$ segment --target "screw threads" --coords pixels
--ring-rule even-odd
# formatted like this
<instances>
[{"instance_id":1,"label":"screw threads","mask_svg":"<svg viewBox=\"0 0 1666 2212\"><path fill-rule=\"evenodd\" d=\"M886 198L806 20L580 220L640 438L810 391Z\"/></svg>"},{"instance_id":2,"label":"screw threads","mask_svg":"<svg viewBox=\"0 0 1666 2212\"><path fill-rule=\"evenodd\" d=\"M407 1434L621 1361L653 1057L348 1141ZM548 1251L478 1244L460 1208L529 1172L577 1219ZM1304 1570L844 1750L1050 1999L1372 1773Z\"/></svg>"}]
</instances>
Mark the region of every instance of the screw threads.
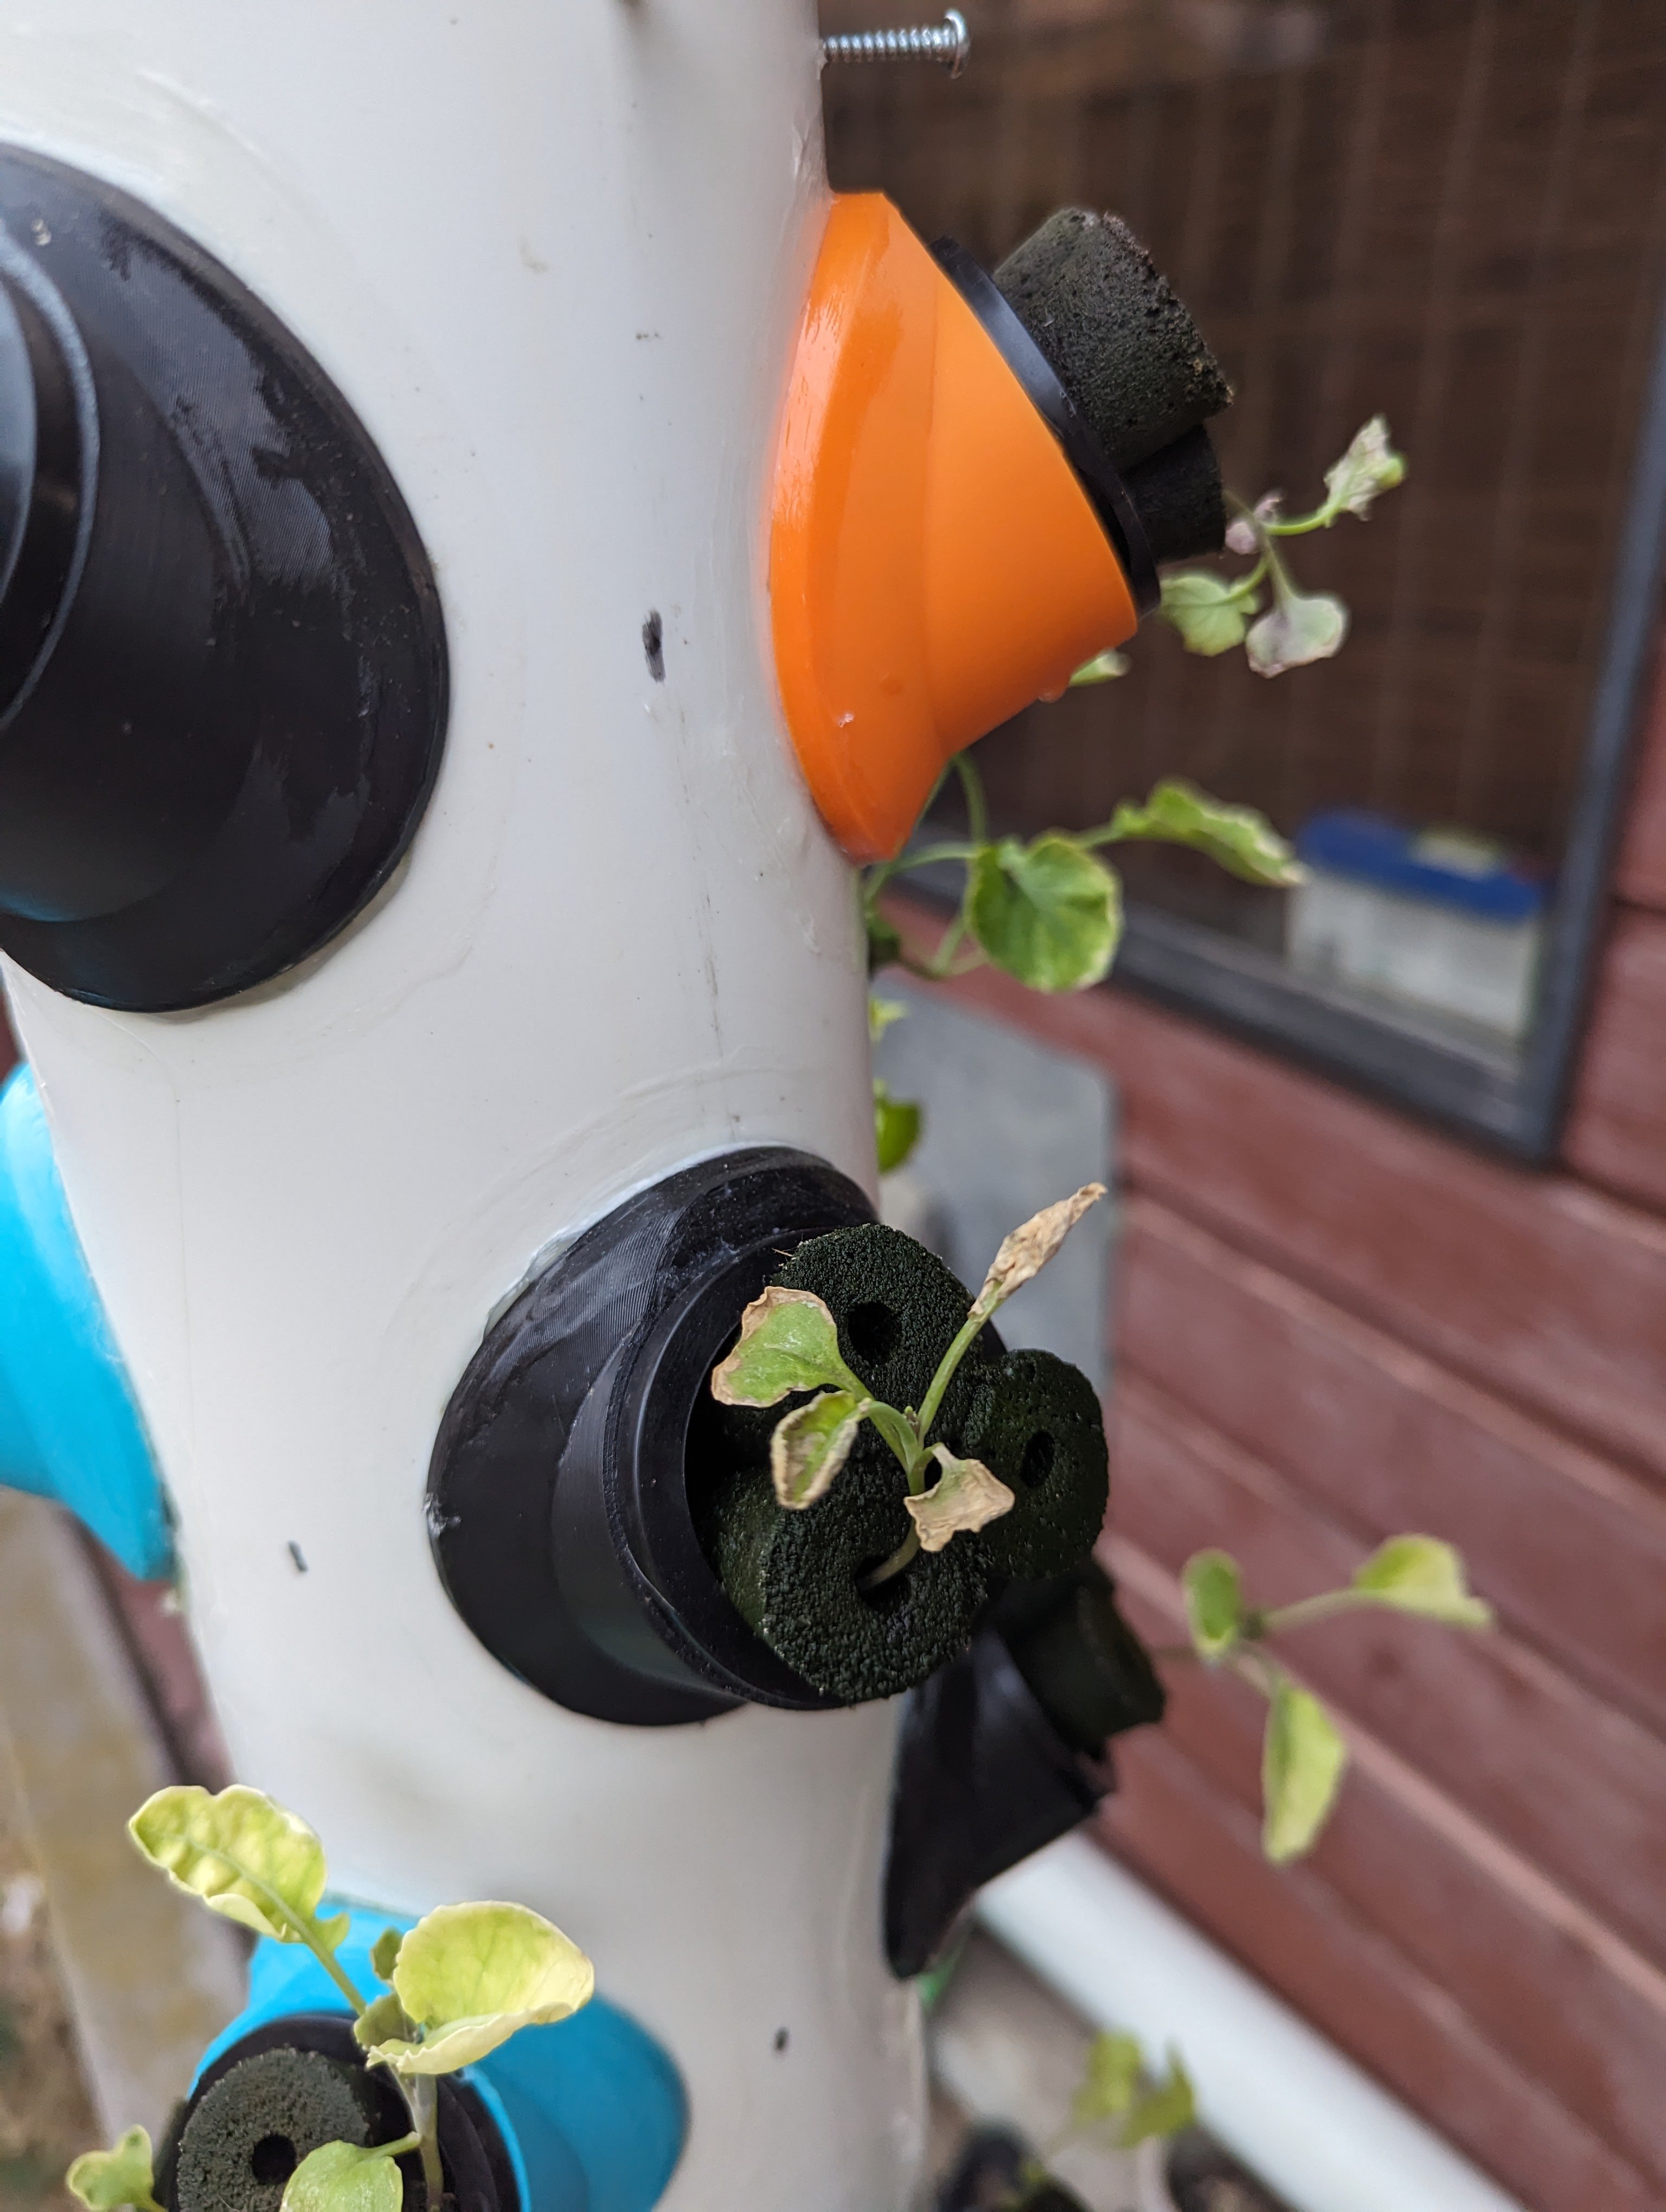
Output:
<instances>
[{"instance_id":1,"label":"screw threads","mask_svg":"<svg viewBox=\"0 0 1666 2212\"><path fill-rule=\"evenodd\" d=\"M940 26L921 26L833 35L822 40L822 58L827 64L865 64L895 59L924 59L947 67L952 76L960 75L970 53L970 35L964 18L958 9L950 9Z\"/></svg>"}]
</instances>

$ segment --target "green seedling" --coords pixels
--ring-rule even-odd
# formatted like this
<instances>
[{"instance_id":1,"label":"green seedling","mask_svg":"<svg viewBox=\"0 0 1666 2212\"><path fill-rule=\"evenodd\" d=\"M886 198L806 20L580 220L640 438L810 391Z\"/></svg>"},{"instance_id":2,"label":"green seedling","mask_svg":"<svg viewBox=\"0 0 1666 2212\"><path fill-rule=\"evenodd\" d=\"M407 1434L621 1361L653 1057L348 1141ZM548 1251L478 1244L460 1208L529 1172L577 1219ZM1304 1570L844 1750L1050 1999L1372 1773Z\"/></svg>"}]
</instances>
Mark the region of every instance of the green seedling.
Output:
<instances>
[{"instance_id":1,"label":"green seedling","mask_svg":"<svg viewBox=\"0 0 1666 2212\"><path fill-rule=\"evenodd\" d=\"M931 1432L948 1388L971 1345L1000 1305L1054 1258L1075 1224L1106 1193L1095 1182L1038 1213L1005 1238L964 1324L938 1365L920 1409L898 1409L874 1399L841 1356L836 1321L826 1304L813 1292L772 1284L745 1310L737 1345L712 1372L711 1394L721 1405L766 1408L803 1391L818 1394L781 1418L771 1436L771 1473L777 1502L787 1510L805 1510L824 1495L844 1468L864 1422L874 1427L900 1463L909 1488L903 1502L913 1525L903 1544L866 1578L865 1588L878 1588L906 1568L918 1553L942 1551L958 1533L976 1531L1012 1507L1014 1493L981 1462L958 1457Z\"/></svg>"},{"instance_id":2,"label":"green seedling","mask_svg":"<svg viewBox=\"0 0 1666 2212\"><path fill-rule=\"evenodd\" d=\"M437 2212L445 2190L437 2134L437 2078L478 2061L524 2027L557 2021L579 2010L593 1995L593 1968L583 1952L550 1922L518 1904L475 1903L438 1907L405 1934L386 1929L372 1949L372 1966L386 1990L367 1999L336 1957L350 1924L346 1913L320 1917L328 1871L320 1839L302 1820L255 1790L235 1784L214 1796L199 1787L172 1787L154 1795L128 1824L138 1850L184 1893L258 1936L307 1948L333 1981L354 2014L354 2034L369 2064L386 2067L397 2081L412 2123L410 2133L392 2144L361 2148L340 2142L324 2145L298 2164L284 2191L282 2212L398 2212L404 2190L396 2160L411 2151L419 2154L429 2204ZM93 2212L131 2205L138 2212L161 2212L155 2199L151 2145L143 2130L132 2129L112 2151L90 2153L70 2167L66 2185Z\"/></svg>"},{"instance_id":3,"label":"green seedling","mask_svg":"<svg viewBox=\"0 0 1666 2212\"><path fill-rule=\"evenodd\" d=\"M1100 855L1104 848L1130 841L1164 842L1199 849L1243 880L1279 889L1301 878L1289 848L1259 812L1216 802L1178 779L1159 782L1143 805L1124 802L1103 825L1079 832L1052 829L1031 840L991 837L981 775L964 752L952 762L964 796L968 830L964 839L927 842L866 871L863 890L871 970L896 964L927 980L941 981L989 963L1030 988L1049 993L1089 988L1110 973L1123 931L1120 878ZM1232 497L1227 549L1254 564L1237 578L1200 568L1170 570L1163 579L1160 613L1191 653L1213 657L1243 646L1250 667L1267 678L1335 655L1347 635L1348 610L1334 594L1304 592L1295 580L1286 549L1289 540L1330 527L1345 515L1366 520L1377 496L1404 481L1406 462L1391 447L1387 422L1378 415L1365 424L1325 477L1326 498L1309 513L1286 517L1278 492L1250 504ZM952 863L965 871L960 908L930 957L916 959L879 906L885 889L904 871ZM876 1126L885 1168L900 1165L919 1129L899 1120L906 1103L876 1096ZM1075 684L1101 684L1123 674L1130 664L1122 653L1104 653L1076 672Z\"/></svg>"},{"instance_id":4,"label":"green seedling","mask_svg":"<svg viewBox=\"0 0 1666 2212\"><path fill-rule=\"evenodd\" d=\"M1462 1629L1480 1631L1493 1625L1492 1609L1469 1590L1464 1562L1456 1548L1432 1537L1409 1534L1388 1540L1360 1565L1347 1585L1274 1609L1254 1607L1246 1601L1237 1563L1219 1549L1201 1551L1187 1561L1181 1583L1191 1643L1156 1655L1228 1669L1268 1699L1262 1760L1263 1849L1269 1860L1281 1863L1304 1855L1316 1844L1333 1809L1348 1763L1346 1742L1323 1704L1291 1678L1264 1648L1269 1638L1363 1609L1387 1609Z\"/></svg>"}]
</instances>

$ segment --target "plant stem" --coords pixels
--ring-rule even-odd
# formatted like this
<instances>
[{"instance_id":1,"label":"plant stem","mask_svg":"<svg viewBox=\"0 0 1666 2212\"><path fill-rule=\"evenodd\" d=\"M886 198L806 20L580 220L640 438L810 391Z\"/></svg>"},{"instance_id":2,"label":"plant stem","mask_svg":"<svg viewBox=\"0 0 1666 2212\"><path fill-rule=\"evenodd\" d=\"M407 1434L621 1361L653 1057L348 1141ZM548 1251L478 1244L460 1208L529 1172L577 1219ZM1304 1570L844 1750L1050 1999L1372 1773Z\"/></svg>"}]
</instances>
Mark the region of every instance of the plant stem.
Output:
<instances>
[{"instance_id":1,"label":"plant stem","mask_svg":"<svg viewBox=\"0 0 1666 2212\"><path fill-rule=\"evenodd\" d=\"M1322 1594L1263 1613L1259 1619L1259 1633L1262 1636L1282 1632L1368 1606L1373 1601L1373 1593L1345 1589Z\"/></svg>"},{"instance_id":2,"label":"plant stem","mask_svg":"<svg viewBox=\"0 0 1666 2212\"><path fill-rule=\"evenodd\" d=\"M362 2017L368 2009L367 2002L327 1947L310 1931L305 1936L308 1947L353 2008L356 2016Z\"/></svg>"},{"instance_id":3,"label":"plant stem","mask_svg":"<svg viewBox=\"0 0 1666 2212\"><path fill-rule=\"evenodd\" d=\"M988 842L988 810L981 775L967 753L963 751L953 755L952 763L960 780L966 804L969 837L976 846Z\"/></svg>"},{"instance_id":4,"label":"plant stem","mask_svg":"<svg viewBox=\"0 0 1666 2212\"><path fill-rule=\"evenodd\" d=\"M416 2147L420 2150L429 2212L440 2212L444 2192L443 2170L437 2142L437 2089L435 2076L422 2075L396 2076L416 2133Z\"/></svg>"},{"instance_id":5,"label":"plant stem","mask_svg":"<svg viewBox=\"0 0 1666 2212\"><path fill-rule=\"evenodd\" d=\"M982 1299L974 1304L966 1321L940 1361L916 1417L918 1431L923 1443L927 1436L948 1387L968 1349L995 1310L993 1304L984 1308Z\"/></svg>"},{"instance_id":6,"label":"plant stem","mask_svg":"<svg viewBox=\"0 0 1666 2212\"><path fill-rule=\"evenodd\" d=\"M859 1584L860 1592L866 1595L876 1590L905 1570L921 1550L919 1530L915 1527L893 1553Z\"/></svg>"}]
</instances>

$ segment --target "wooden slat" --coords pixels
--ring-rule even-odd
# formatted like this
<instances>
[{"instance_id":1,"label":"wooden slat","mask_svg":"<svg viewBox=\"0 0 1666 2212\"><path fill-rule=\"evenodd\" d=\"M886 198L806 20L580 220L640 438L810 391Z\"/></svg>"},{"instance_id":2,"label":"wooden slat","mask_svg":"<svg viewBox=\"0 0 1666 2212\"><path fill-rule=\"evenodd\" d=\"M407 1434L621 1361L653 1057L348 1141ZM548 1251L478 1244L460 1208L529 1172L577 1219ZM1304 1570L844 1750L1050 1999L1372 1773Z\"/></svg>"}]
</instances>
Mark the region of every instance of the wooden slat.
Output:
<instances>
[{"instance_id":1,"label":"wooden slat","mask_svg":"<svg viewBox=\"0 0 1666 2212\"><path fill-rule=\"evenodd\" d=\"M958 1004L987 1012L1104 1067L1120 1086L1123 1111L1122 1160L1129 1180L1448 1365L1609 1449L1666 1474L1666 1222L1560 1175L1540 1176L1489 1159L1321 1080L1114 989L1043 998L986 969L948 987ZM921 935L934 944L934 917Z\"/></svg>"},{"instance_id":2,"label":"wooden slat","mask_svg":"<svg viewBox=\"0 0 1666 2212\"><path fill-rule=\"evenodd\" d=\"M1666 915L1620 908L1615 914L1601 971L1600 986L1582 1057L1573 1109L1564 1147L1567 1159L1582 1174L1654 1207L1666 1208Z\"/></svg>"},{"instance_id":3,"label":"wooden slat","mask_svg":"<svg viewBox=\"0 0 1666 2212\"><path fill-rule=\"evenodd\" d=\"M1408 1961L1450 1994L1492 2045L1621 2154L1657 2180L1666 2178L1666 1977L1630 1952L1604 1926L1414 1772L1381 1743L1347 1719L1354 1759L1335 1814L1309 1864L1320 1879ZM1170 1708L1164 1731L1176 1747L1237 1805L1258 1818L1260 1745L1266 1705L1250 1688L1229 1676L1185 1665L1170 1667ZM1179 1616L1178 1589L1152 1563L1120 1544L1114 1557L1131 1618L1153 1639L1172 1639Z\"/></svg>"},{"instance_id":4,"label":"wooden slat","mask_svg":"<svg viewBox=\"0 0 1666 2212\"><path fill-rule=\"evenodd\" d=\"M1666 1503L1651 1486L1590 1453L1147 1197L1128 1201L1118 1254L1116 1354L1119 1372L1143 1375L1235 1442L1292 1479L1339 1525L1372 1542L1400 1530L1424 1529L1457 1542L1507 1626L1632 1717L1666 1735Z\"/></svg>"},{"instance_id":5,"label":"wooden slat","mask_svg":"<svg viewBox=\"0 0 1666 2212\"><path fill-rule=\"evenodd\" d=\"M1639 737L1636 777L1617 873L1616 889L1620 897L1639 905L1666 912L1666 639L1663 637L1650 706Z\"/></svg>"},{"instance_id":6,"label":"wooden slat","mask_svg":"<svg viewBox=\"0 0 1666 2212\"><path fill-rule=\"evenodd\" d=\"M1666 1963L1666 1744L1596 1700L1501 1631L1474 1636L1383 1613L1365 1613L1304 1631L1291 1640L1291 1661L1360 1722L1652 1960ZM1275 1605L1346 1582L1362 1553L1358 1541L1323 1519L1287 1481L1132 1376L1117 1392L1111 1526L1176 1575L1192 1552L1218 1543L1240 1560L1255 1601Z\"/></svg>"},{"instance_id":7,"label":"wooden slat","mask_svg":"<svg viewBox=\"0 0 1666 2212\"><path fill-rule=\"evenodd\" d=\"M1661 2212L1661 2191L1489 2043L1443 1988L1408 1963L1310 1868L1270 1869L1259 1854L1256 1822L1158 1730L1128 1738L1119 1756L1122 1788L1101 1817L1101 1832L1116 1851L1312 2021L1537 2212Z\"/></svg>"}]
</instances>

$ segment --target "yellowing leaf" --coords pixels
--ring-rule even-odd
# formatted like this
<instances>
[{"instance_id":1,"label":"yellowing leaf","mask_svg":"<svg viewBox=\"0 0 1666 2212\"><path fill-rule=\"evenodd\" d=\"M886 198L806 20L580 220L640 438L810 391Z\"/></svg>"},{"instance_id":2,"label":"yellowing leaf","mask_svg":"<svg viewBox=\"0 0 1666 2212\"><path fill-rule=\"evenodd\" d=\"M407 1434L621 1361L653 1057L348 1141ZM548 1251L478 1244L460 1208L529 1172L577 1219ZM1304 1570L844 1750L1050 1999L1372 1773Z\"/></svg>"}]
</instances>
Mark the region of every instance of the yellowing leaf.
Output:
<instances>
[{"instance_id":1,"label":"yellowing leaf","mask_svg":"<svg viewBox=\"0 0 1666 2212\"><path fill-rule=\"evenodd\" d=\"M1094 1182L1041 1211L1004 1238L977 1296L976 1310L988 1316L1042 1270L1059 1251L1071 1231L1096 1203L1106 1195L1105 1186Z\"/></svg>"},{"instance_id":2,"label":"yellowing leaf","mask_svg":"<svg viewBox=\"0 0 1666 2212\"><path fill-rule=\"evenodd\" d=\"M1069 679L1069 688L1088 687L1120 678L1128 672L1131 664L1127 656L1114 649L1107 649L1077 668Z\"/></svg>"},{"instance_id":3,"label":"yellowing leaf","mask_svg":"<svg viewBox=\"0 0 1666 2212\"><path fill-rule=\"evenodd\" d=\"M1316 1842L1333 1808L1347 1762L1347 1746L1323 1706L1310 1694L1281 1678L1273 1693L1263 1745L1262 1780L1264 1807L1263 1849L1268 1859L1280 1864L1304 1855Z\"/></svg>"},{"instance_id":4,"label":"yellowing leaf","mask_svg":"<svg viewBox=\"0 0 1666 2212\"><path fill-rule=\"evenodd\" d=\"M1305 593L1289 586L1280 587L1274 605L1251 626L1246 640L1246 653L1251 668L1268 678L1291 669L1335 655L1347 637L1349 622L1347 608L1334 594Z\"/></svg>"},{"instance_id":5,"label":"yellowing leaf","mask_svg":"<svg viewBox=\"0 0 1666 2212\"><path fill-rule=\"evenodd\" d=\"M421 2039L395 2039L373 2047L368 2057L404 2075L444 2075L479 2060L523 2027L557 2021L580 2009L593 1995L593 1967L585 1954L550 1923L525 1907L500 1902L442 1906L424 1917L405 1937L394 1972L394 1989L407 2015L421 2029Z\"/></svg>"},{"instance_id":6,"label":"yellowing leaf","mask_svg":"<svg viewBox=\"0 0 1666 2212\"><path fill-rule=\"evenodd\" d=\"M770 1446L771 1474L778 1504L789 1510L805 1510L824 1494L847 1462L871 1402L842 1391L828 1391L783 1417L773 1431Z\"/></svg>"},{"instance_id":7,"label":"yellowing leaf","mask_svg":"<svg viewBox=\"0 0 1666 2212\"><path fill-rule=\"evenodd\" d=\"M1083 2077L1073 2101L1073 2118L1078 2127L1089 2127L1122 2116L1131 2107L1138 2090L1145 2062L1139 2038L1126 2033L1103 2032L1095 2036L1090 2046Z\"/></svg>"},{"instance_id":8,"label":"yellowing leaf","mask_svg":"<svg viewBox=\"0 0 1666 2212\"><path fill-rule=\"evenodd\" d=\"M1169 2073L1164 2080L1141 2089L1131 2104L1117 2138L1120 2147L1128 2150L1152 2137L1171 2137L1195 2124L1196 2116L1195 2094L1190 2079L1177 2051L1169 2052Z\"/></svg>"},{"instance_id":9,"label":"yellowing leaf","mask_svg":"<svg viewBox=\"0 0 1666 2212\"><path fill-rule=\"evenodd\" d=\"M315 1916L327 1879L322 1844L308 1826L256 1790L234 1784L216 1796L198 1786L173 1786L155 1793L129 1821L129 1832L142 1853L181 1890L255 1933L288 1942L307 1940L308 1931L332 1951L343 1939L349 1923L344 1914L322 1923Z\"/></svg>"},{"instance_id":10,"label":"yellowing leaf","mask_svg":"<svg viewBox=\"0 0 1666 2212\"><path fill-rule=\"evenodd\" d=\"M922 1552L942 1552L957 1533L976 1531L1010 1510L1015 1501L1013 1492L978 1461L957 1458L945 1445L938 1443L930 1449L943 1471L937 1483L921 1496L908 1495L903 1501L918 1531Z\"/></svg>"},{"instance_id":11,"label":"yellowing leaf","mask_svg":"<svg viewBox=\"0 0 1666 2212\"><path fill-rule=\"evenodd\" d=\"M68 2169L64 2183L71 2193L93 2212L114 2212L122 2206L149 2208L155 2203L152 2144L147 2131L141 2126L128 2130L111 2150L88 2152L77 2158Z\"/></svg>"},{"instance_id":12,"label":"yellowing leaf","mask_svg":"<svg viewBox=\"0 0 1666 2212\"><path fill-rule=\"evenodd\" d=\"M1109 827L1111 841L1139 840L1175 843L1201 851L1224 868L1245 880L1266 885L1287 886L1302 881L1304 873L1291 848L1263 815L1254 810L1215 801L1181 779L1164 779L1155 787L1143 806L1127 802L1119 805Z\"/></svg>"},{"instance_id":13,"label":"yellowing leaf","mask_svg":"<svg viewBox=\"0 0 1666 2212\"><path fill-rule=\"evenodd\" d=\"M1218 1658L1238 1643L1243 1623L1243 1605L1239 1571L1234 1559L1220 1550L1206 1550L1189 1558L1182 1573L1183 1589L1193 1644L1200 1656L1208 1662Z\"/></svg>"},{"instance_id":14,"label":"yellowing leaf","mask_svg":"<svg viewBox=\"0 0 1666 2212\"><path fill-rule=\"evenodd\" d=\"M918 1140L922 1125L922 1110L918 1103L892 1099L884 1081L875 1079L873 1086L876 1146L880 1173L892 1173L907 1161Z\"/></svg>"},{"instance_id":15,"label":"yellowing leaf","mask_svg":"<svg viewBox=\"0 0 1666 2212\"><path fill-rule=\"evenodd\" d=\"M397 1996L389 1990L374 1998L353 2024L353 2035L361 2046L368 2050L390 2041L410 2038L412 2027Z\"/></svg>"},{"instance_id":16,"label":"yellowing leaf","mask_svg":"<svg viewBox=\"0 0 1666 2212\"><path fill-rule=\"evenodd\" d=\"M980 848L970 866L964 912L968 926L990 962L1032 988L1048 992L1082 989L1102 980L1110 969L1122 932L1121 890L1116 878L1077 841L1060 832L1048 832L1026 846L1012 838Z\"/></svg>"},{"instance_id":17,"label":"yellowing leaf","mask_svg":"<svg viewBox=\"0 0 1666 2212\"><path fill-rule=\"evenodd\" d=\"M289 2178L281 2203L281 2212L399 2212L404 2200L404 2179L393 2159L382 2148L361 2148L340 2141L323 2145L301 2161Z\"/></svg>"},{"instance_id":18,"label":"yellowing leaf","mask_svg":"<svg viewBox=\"0 0 1666 2212\"><path fill-rule=\"evenodd\" d=\"M1163 576L1161 586L1161 615L1178 630L1186 650L1205 657L1216 657L1243 642L1250 618L1260 602L1252 586L1201 570L1178 570Z\"/></svg>"},{"instance_id":19,"label":"yellowing leaf","mask_svg":"<svg viewBox=\"0 0 1666 2212\"><path fill-rule=\"evenodd\" d=\"M824 1302L810 1291L771 1285L744 1310L739 1343L713 1372L711 1388L714 1397L725 1405L765 1407L797 1391L830 1387L849 1389L860 1396L862 1385L845 1365L839 1353L836 1322Z\"/></svg>"},{"instance_id":20,"label":"yellowing leaf","mask_svg":"<svg viewBox=\"0 0 1666 2212\"><path fill-rule=\"evenodd\" d=\"M1426 1536L1410 1534L1389 1540L1355 1572L1352 1585L1386 1607L1456 1626L1480 1629L1493 1626L1493 1608L1469 1592L1462 1556L1450 1545Z\"/></svg>"},{"instance_id":21,"label":"yellowing leaf","mask_svg":"<svg viewBox=\"0 0 1666 2212\"><path fill-rule=\"evenodd\" d=\"M1406 461L1389 444L1389 431L1385 417L1379 414L1370 419L1355 435L1344 456L1325 473L1328 514L1333 516L1345 511L1365 520L1376 496L1402 483L1406 472Z\"/></svg>"}]
</instances>

